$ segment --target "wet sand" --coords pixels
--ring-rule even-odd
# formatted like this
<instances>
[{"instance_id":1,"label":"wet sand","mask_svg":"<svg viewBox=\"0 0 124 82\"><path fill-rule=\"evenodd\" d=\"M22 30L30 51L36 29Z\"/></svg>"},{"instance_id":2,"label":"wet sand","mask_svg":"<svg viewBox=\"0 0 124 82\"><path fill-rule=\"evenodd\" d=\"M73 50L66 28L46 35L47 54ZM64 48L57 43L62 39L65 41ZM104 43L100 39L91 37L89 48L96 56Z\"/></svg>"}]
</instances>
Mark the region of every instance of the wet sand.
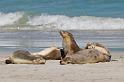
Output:
<instances>
[{"instance_id":1,"label":"wet sand","mask_svg":"<svg viewBox=\"0 0 124 82\"><path fill-rule=\"evenodd\" d=\"M79 64L61 65L59 64L59 60L48 60L45 65L37 65L29 64L31 65L23 64L9 64L7 65L3 63L4 59L8 56L1 56L0 59L0 82L35 82L124 82L124 54L122 53L116 52L118 53L113 52L115 53L112 53L112 60L118 60L116 61L107 62L103 63L87 64Z\"/></svg>"}]
</instances>

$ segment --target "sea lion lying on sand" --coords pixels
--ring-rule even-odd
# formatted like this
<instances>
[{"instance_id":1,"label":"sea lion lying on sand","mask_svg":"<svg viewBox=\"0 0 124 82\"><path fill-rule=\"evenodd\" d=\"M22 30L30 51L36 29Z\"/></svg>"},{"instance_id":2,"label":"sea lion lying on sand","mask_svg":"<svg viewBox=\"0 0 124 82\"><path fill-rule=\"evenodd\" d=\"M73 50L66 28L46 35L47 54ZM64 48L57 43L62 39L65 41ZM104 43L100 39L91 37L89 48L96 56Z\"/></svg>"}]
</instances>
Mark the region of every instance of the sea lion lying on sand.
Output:
<instances>
[{"instance_id":1,"label":"sea lion lying on sand","mask_svg":"<svg viewBox=\"0 0 124 82\"><path fill-rule=\"evenodd\" d=\"M70 33L66 31L60 31L60 35L62 36L64 44L64 51L66 51L66 55L65 57L61 59L60 63L61 65L70 64L70 63L73 64L80 64L91 63L106 62L110 61L111 57L107 55L106 54L101 52L98 50L93 48L91 49L80 49L75 40L74 39L73 35Z\"/></svg>"},{"instance_id":2,"label":"sea lion lying on sand","mask_svg":"<svg viewBox=\"0 0 124 82\"><path fill-rule=\"evenodd\" d=\"M103 44L95 42L91 42L93 43L87 43L86 47L85 48L85 49L89 49L93 48L96 49L101 52L107 55L111 56L109 51Z\"/></svg>"},{"instance_id":3,"label":"sea lion lying on sand","mask_svg":"<svg viewBox=\"0 0 124 82\"><path fill-rule=\"evenodd\" d=\"M7 64L45 64L46 60L45 59L44 60L42 56L38 55L31 55L31 53L25 50L18 50L14 52L9 58L10 59L8 59L4 62Z\"/></svg>"},{"instance_id":4,"label":"sea lion lying on sand","mask_svg":"<svg viewBox=\"0 0 124 82\"><path fill-rule=\"evenodd\" d=\"M41 55L44 59L49 60L57 60L62 58L60 57L64 55L64 53L63 49L60 49L56 47L49 47L51 48L47 48L39 52L32 53L32 55Z\"/></svg>"}]
</instances>

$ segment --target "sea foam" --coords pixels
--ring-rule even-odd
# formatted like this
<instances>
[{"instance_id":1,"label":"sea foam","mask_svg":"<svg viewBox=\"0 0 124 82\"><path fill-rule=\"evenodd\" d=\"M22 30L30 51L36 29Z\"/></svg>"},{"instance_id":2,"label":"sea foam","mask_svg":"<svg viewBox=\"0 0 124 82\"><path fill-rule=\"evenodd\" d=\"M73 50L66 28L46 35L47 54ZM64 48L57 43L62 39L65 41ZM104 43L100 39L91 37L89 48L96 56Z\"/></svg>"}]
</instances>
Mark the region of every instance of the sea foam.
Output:
<instances>
[{"instance_id":1,"label":"sea foam","mask_svg":"<svg viewBox=\"0 0 124 82\"><path fill-rule=\"evenodd\" d=\"M29 19L28 23L27 21L28 24L38 26L36 25L40 26L44 26L44 28L51 27L52 30L52 28L56 29L69 30L93 30L91 29L96 30L107 30L124 29L124 19L118 18L113 18L101 17L85 16L75 17L71 17L59 15L42 15L40 16L35 16Z\"/></svg>"},{"instance_id":2,"label":"sea foam","mask_svg":"<svg viewBox=\"0 0 124 82\"><path fill-rule=\"evenodd\" d=\"M34 15L33 16L26 14L25 16L25 13L21 12L16 12L14 13L0 13L0 28L6 27L7 25L7 28L11 28L10 27L15 25L15 28L18 28L18 26L21 30L21 28L26 29L33 30L31 29L42 30L46 29L53 30L113 30L124 29L124 18L119 18L103 17L86 16L79 16L71 17L63 15L46 15L48 14Z\"/></svg>"},{"instance_id":3,"label":"sea foam","mask_svg":"<svg viewBox=\"0 0 124 82\"><path fill-rule=\"evenodd\" d=\"M13 24L20 19L23 15L23 13L17 12L13 13L0 13L0 26L4 26Z\"/></svg>"}]
</instances>

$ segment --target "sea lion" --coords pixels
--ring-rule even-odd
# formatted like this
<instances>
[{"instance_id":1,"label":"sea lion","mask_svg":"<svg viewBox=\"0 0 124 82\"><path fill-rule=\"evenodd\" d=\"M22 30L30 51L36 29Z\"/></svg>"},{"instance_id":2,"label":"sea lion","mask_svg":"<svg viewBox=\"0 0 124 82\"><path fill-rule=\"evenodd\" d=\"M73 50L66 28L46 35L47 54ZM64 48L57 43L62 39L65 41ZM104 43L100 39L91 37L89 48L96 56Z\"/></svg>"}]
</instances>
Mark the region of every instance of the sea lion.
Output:
<instances>
[{"instance_id":1,"label":"sea lion","mask_svg":"<svg viewBox=\"0 0 124 82\"><path fill-rule=\"evenodd\" d=\"M70 63L73 64L80 64L91 63L106 62L110 61L111 57L107 55L106 54L101 52L98 50L93 48L91 49L83 49L79 48L79 47L74 39L73 35L70 33L66 31L60 31L60 35L62 36L64 43L64 50L66 51L66 55L65 57L61 59L60 63L61 65L70 64Z\"/></svg>"},{"instance_id":2,"label":"sea lion","mask_svg":"<svg viewBox=\"0 0 124 82\"><path fill-rule=\"evenodd\" d=\"M58 48L54 46L54 47L47 48L39 52L32 53L32 55L41 55L44 59L49 60L56 60L61 59L61 55L63 58L64 54L64 53L63 49Z\"/></svg>"},{"instance_id":3,"label":"sea lion","mask_svg":"<svg viewBox=\"0 0 124 82\"><path fill-rule=\"evenodd\" d=\"M107 55L111 56L109 50L102 44L97 42L93 42L91 43L87 43L86 47L85 48L85 49L89 49L93 48L96 49L101 52L106 54Z\"/></svg>"},{"instance_id":4,"label":"sea lion","mask_svg":"<svg viewBox=\"0 0 124 82\"><path fill-rule=\"evenodd\" d=\"M75 40L74 39L73 35L70 33L66 31L60 31L60 35L61 35L63 39L62 46L64 50L64 51L66 55L69 51L69 53L74 53L78 51L80 51L80 49Z\"/></svg>"},{"instance_id":5,"label":"sea lion","mask_svg":"<svg viewBox=\"0 0 124 82\"><path fill-rule=\"evenodd\" d=\"M14 52L9 58L10 59L8 59L4 62L7 64L45 64L46 60L45 59L44 60L42 56L38 55L30 55L32 54L28 51L24 50L18 50Z\"/></svg>"}]
</instances>

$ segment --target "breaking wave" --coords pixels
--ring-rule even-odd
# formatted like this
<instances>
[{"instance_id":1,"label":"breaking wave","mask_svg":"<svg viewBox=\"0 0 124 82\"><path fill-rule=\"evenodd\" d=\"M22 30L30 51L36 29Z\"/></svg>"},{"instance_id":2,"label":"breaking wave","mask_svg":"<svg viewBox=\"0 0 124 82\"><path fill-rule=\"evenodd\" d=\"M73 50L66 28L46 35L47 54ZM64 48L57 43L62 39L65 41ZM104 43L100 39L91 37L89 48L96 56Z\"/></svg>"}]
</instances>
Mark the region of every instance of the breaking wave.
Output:
<instances>
[{"instance_id":1,"label":"breaking wave","mask_svg":"<svg viewBox=\"0 0 124 82\"><path fill-rule=\"evenodd\" d=\"M5 26L14 24L16 22L21 18L22 18L24 13L17 12L15 13L10 13L4 14L6 13L0 13L0 26Z\"/></svg>"},{"instance_id":2,"label":"breaking wave","mask_svg":"<svg viewBox=\"0 0 124 82\"><path fill-rule=\"evenodd\" d=\"M55 29L53 30L59 30L57 29L62 30L113 30L124 29L124 18L118 18L104 17L100 17L86 16L72 17L61 15L49 15L45 14L37 15L28 15L22 12L17 12L13 13L0 13L0 28L5 28L5 27L9 28L13 27L14 28L18 28L18 26L21 30L21 28L25 28L26 30L26 28L32 30L30 29L35 29L39 30L38 29L42 30L47 29L51 30Z\"/></svg>"}]
</instances>

